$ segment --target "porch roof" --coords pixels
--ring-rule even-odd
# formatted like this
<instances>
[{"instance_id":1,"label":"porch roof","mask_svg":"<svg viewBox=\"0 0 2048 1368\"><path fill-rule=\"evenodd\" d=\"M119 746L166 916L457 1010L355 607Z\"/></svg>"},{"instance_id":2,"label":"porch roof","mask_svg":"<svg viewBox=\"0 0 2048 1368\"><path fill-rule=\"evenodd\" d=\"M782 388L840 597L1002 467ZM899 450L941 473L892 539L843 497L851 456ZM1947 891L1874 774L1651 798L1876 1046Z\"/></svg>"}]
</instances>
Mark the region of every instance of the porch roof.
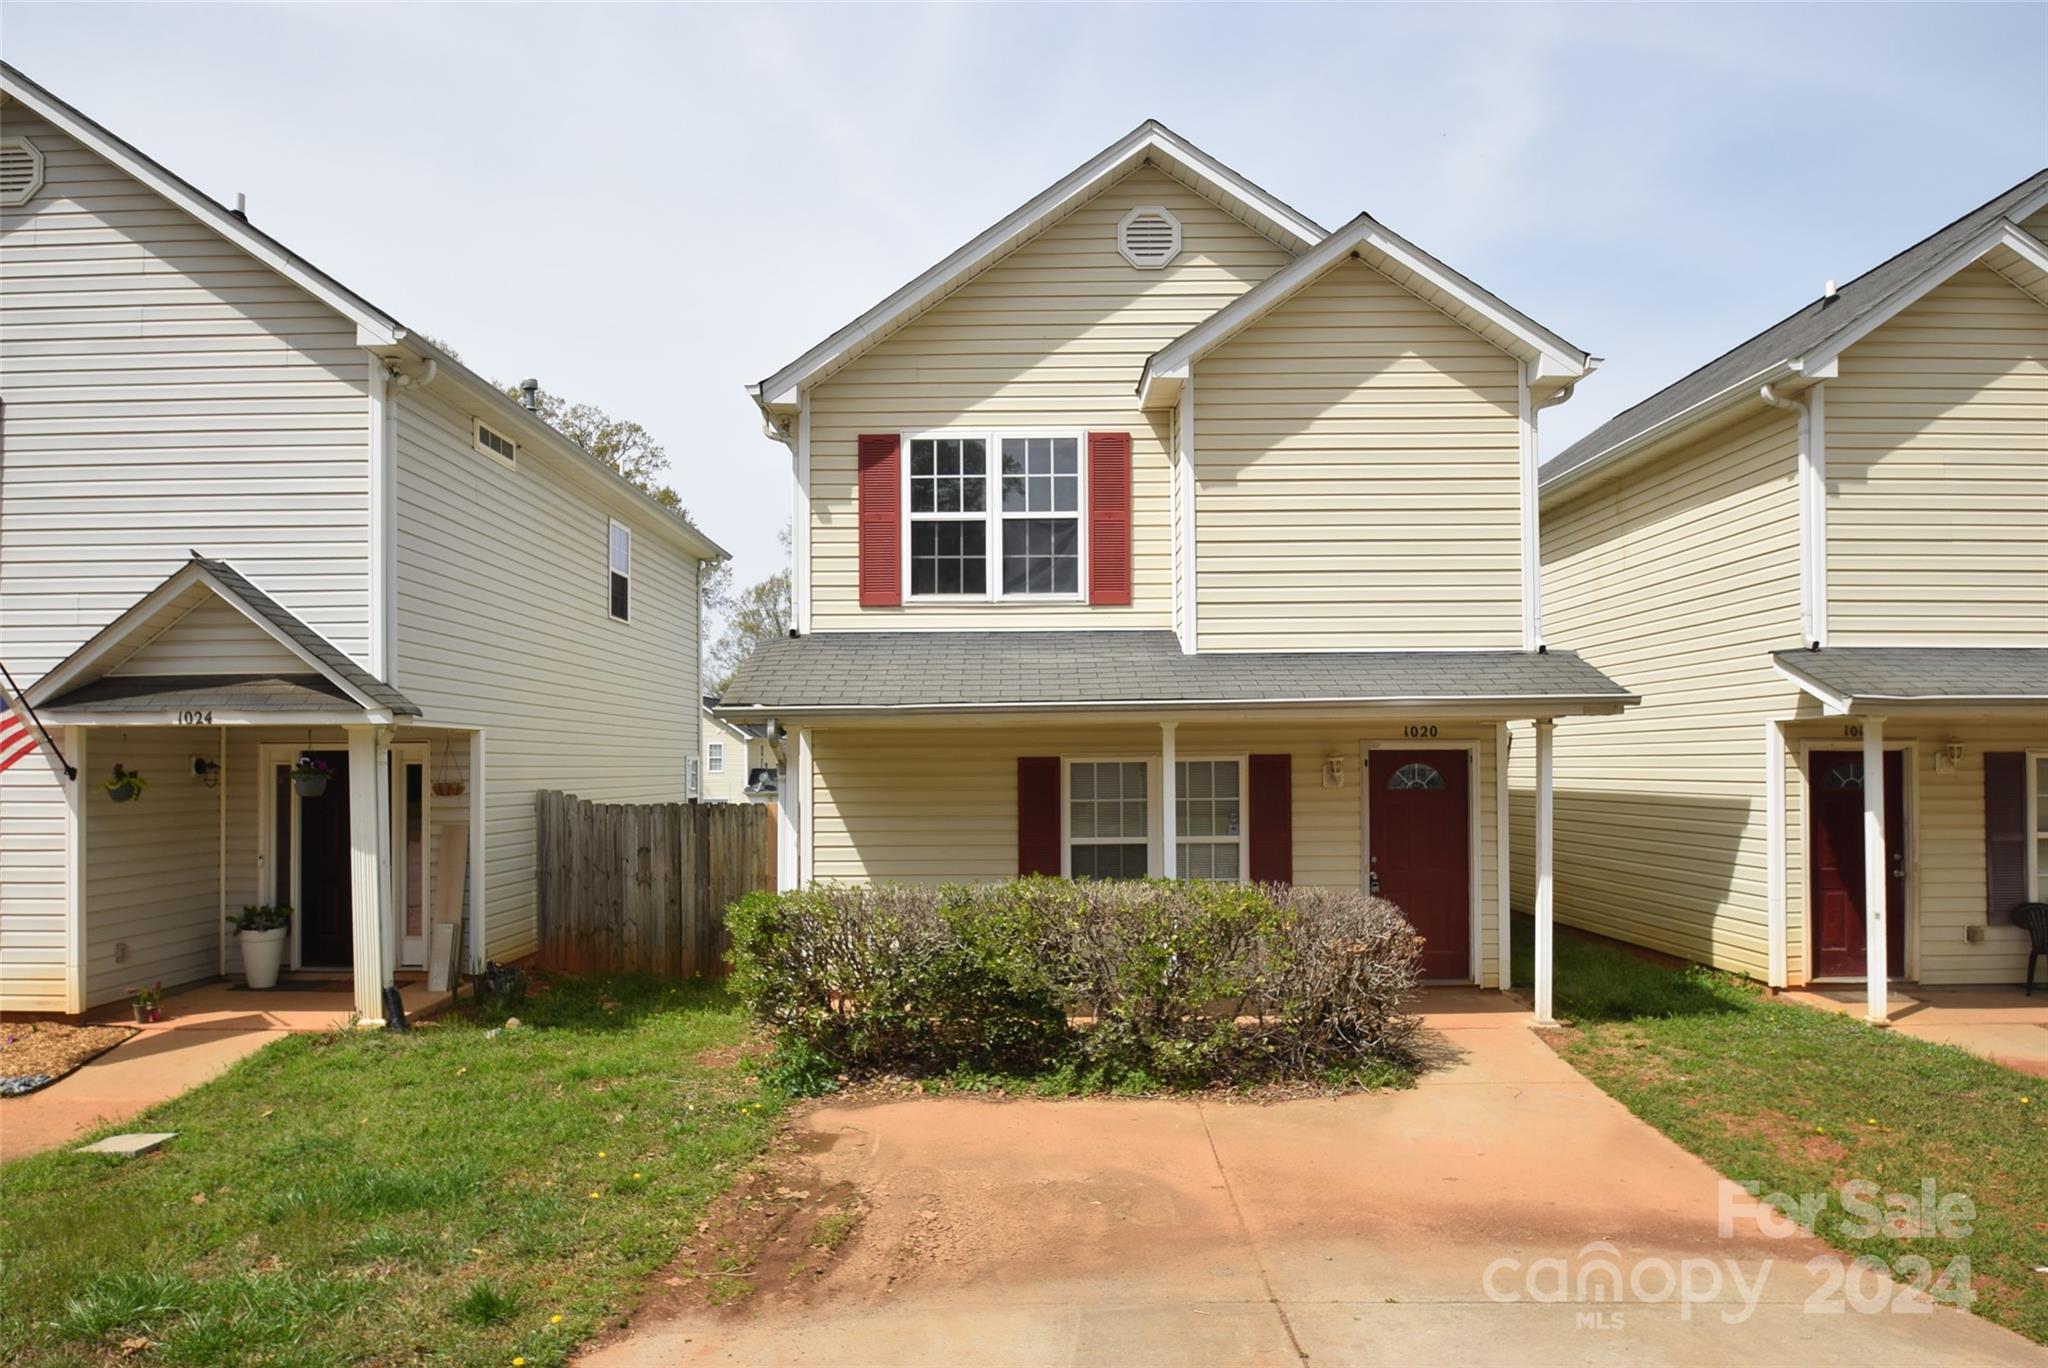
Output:
<instances>
[{"instance_id":1,"label":"porch roof","mask_svg":"<svg viewBox=\"0 0 2048 1368\"><path fill-rule=\"evenodd\" d=\"M190 675L106 676L82 685L48 701L46 708L74 714L127 714L147 710L181 711L197 709L237 712L332 712L341 717L361 713L362 707L331 681L317 674L298 675Z\"/></svg>"},{"instance_id":2,"label":"porch roof","mask_svg":"<svg viewBox=\"0 0 2048 1368\"><path fill-rule=\"evenodd\" d=\"M1834 713L1900 706L2030 704L2048 704L2048 648L1936 646L1932 647L1829 647L1819 650L1785 650L1772 653L1775 667Z\"/></svg>"},{"instance_id":3,"label":"porch roof","mask_svg":"<svg viewBox=\"0 0 2048 1368\"><path fill-rule=\"evenodd\" d=\"M747 659L724 694L717 713L732 720L816 713L864 714L1301 705L1482 705L1517 717L1618 710L1639 700L1573 653L1508 651L1240 652L1185 654L1171 630L840 632L771 641Z\"/></svg>"}]
</instances>

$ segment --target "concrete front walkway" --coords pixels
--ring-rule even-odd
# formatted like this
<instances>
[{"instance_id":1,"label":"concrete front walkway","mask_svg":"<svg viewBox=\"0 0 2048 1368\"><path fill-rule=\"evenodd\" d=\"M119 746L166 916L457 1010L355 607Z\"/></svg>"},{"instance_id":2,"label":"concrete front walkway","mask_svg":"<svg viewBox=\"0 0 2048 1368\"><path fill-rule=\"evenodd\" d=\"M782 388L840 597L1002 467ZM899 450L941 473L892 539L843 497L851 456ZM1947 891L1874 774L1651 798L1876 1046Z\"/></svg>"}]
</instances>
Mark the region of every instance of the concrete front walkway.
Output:
<instances>
[{"instance_id":1,"label":"concrete front walkway","mask_svg":"<svg viewBox=\"0 0 2048 1368\"><path fill-rule=\"evenodd\" d=\"M283 986L263 993L227 984L209 983L165 995L162 1021L141 1026L138 1034L50 1085L26 1096L0 1099L0 1162L59 1146L107 1124L118 1123L213 1078L237 1060L292 1032L322 1032L345 1025L354 1004L347 988L306 990ZM408 1017L428 1014L447 1004L449 993L429 994L422 983L401 988ZM126 1005L93 1013L91 1019L113 1021L131 1019Z\"/></svg>"},{"instance_id":2,"label":"concrete front walkway","mask_svg":"<svg viewBox=\"0 0 2048 1368\"><path fill-rule=\"evenodd\" d=\"M1804 1266L1833 1252L1808 1237L1763 1238L1747 1197L1733 1199L1734 1233L1720 1235L1720 1177L1586 1082L1531 1033L1524 1007L1495 995L1445 991L1427 1004L1450 1061L1411 1092L1265 1105L1152 1101L1011 1102L951 1098L822 1107L804 1118L814 1191L859 1191L868 1211L839 1263L811 1288L766 1286L736 1308L644 1323L585 1358L590 1365L746 1364L1440 1364L1619 1363L2048 1364L2048 1352L1949 1307L1896 1309L1882 1280L1852 1280L1853 1302ZM1619 1269L1620 1300L1599 1300L1603 1266Z\"/></svg>"},{"instance_id":3,"label":"concrete front walkway","mask_svg":"<svg viewBox=\"0 0 2048 1368\"><path fill-rule=\"evenodd\" d=\"M1953 1045L2023 1072L2048 1078L2048 988L2039 988L2031 999L2018 987L1932 988L1913 985L1892 988L1887 1001L1892 1028L1909 1035ZM1803 989L1784 992L1783 999L1803 1005L1863 1017L1866 1011L1866 997L1861 989Z\"/></svg>"}]
</instances>

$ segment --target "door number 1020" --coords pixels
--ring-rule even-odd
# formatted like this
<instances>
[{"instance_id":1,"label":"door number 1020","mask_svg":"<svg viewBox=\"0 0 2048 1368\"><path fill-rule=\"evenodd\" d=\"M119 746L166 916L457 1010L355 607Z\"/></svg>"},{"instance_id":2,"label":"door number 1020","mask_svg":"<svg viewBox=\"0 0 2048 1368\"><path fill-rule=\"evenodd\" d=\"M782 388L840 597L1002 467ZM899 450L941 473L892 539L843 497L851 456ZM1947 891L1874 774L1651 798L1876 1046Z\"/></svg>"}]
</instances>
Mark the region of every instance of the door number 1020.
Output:
<instances>
[{"instance_id":1,"label":"door number 1020","mask_svg":"<svg viewBox=\"0 0 2048 1368\"><path fill-rule=\"evenodd\" d=\"M1403 727L1402 732L1403 738L1414 739L1425 739L1436 738L1440 732L1436 724L1408 724Z\"/></svg>"}]
</instances>

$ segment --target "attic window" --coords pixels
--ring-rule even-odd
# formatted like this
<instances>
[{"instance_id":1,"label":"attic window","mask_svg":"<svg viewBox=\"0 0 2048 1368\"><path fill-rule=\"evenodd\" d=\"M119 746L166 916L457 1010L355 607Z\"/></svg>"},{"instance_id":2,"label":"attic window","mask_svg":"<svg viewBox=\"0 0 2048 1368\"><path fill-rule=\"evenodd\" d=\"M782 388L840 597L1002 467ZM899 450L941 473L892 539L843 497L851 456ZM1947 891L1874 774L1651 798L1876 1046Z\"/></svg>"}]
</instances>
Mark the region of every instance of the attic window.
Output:
<instances>
[{"instance_id":1,"label":"attic window","mask_svg":"<svg viewBox=\"0 0 2048 1368\"><path fill-rule=\"evenodd\" d=\"M23 137L0 138L0 205L14 206L26 203L44 183L44 160L40 150Z\"/></svg>"},{"instance_id":2,"label":"attic window","mask_svg":"<svg viewBox=\"0 0 2048 1368\"><path fill-rule=\"evenodd\" d=\"M515 463L517 447L513 439L478 420L473 420L473 447L481 454L493 457L509 465Z\"/></svg>"},{"instance_id":3,"label":"attic window","mask_svg":"<svg viewBox=\"0 0 2048 1368\"><path fill-rule=\"evenodd\" d=\"M1178 255L1182 244L1181 223L1175 216L1161 206L1140 206L1130 211L1120 222L1118 228L1118 247L1123 256L1138 269L1161 269Z\"/></svg>"}]
</instances>

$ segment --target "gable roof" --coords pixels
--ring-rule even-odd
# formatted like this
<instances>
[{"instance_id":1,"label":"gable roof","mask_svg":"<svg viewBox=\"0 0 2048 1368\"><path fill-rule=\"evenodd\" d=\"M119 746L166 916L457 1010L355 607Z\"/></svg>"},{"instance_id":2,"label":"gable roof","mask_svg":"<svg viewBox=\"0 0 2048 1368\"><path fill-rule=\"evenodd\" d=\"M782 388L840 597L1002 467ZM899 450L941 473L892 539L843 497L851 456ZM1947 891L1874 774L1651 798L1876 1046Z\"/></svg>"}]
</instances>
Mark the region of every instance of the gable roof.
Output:
<instances>
[{"instance_id":1,"label":"gable roof","mask_svg":"<svg viewBox=\"0 0 2048 1368\"><path fill-rule=\"evenodd\" d=\"M1193 361L1293 296L1352 255L1491 343L1533 365L1534 376L1554 381L1548 388L1567 388L1599 365L1594 358L1366 214L1361 214L1148 359L1137 387L1142 407L1155 408L1172 402Z\"/></svg>"},{"instance_id":2,"label":"gable roof","mask_svg":"<svg viewBox=\"0 0 2048 1368\"><path fill-rule=\"evenodd\" d=\"M1828 378L1841 351L1961 269L1982 259L2022 289L2048 302L2048 246L2017 225L2048 204L2048 169L2044 169L1841 287L1833 297L1814 300L1781 321L1607 421L1543 465L1541 483L1546 495L1617 463L1694 422L1757 397L1760 386L1778 380Z\"/></svg>"},{"instance_id":3,"label":"gable roof","mask_svg":"<svg viewBox=\"0 0 2048 1368\"><path fill-rule=\"evenodd\" d=\"M662 515L654 530L666 530L695 557L706 560L726 559L728 553L695 527L423 335L405 327L397 319L26 76L15 66L0 60L0 91L241 249L357 326L359 346L432 364L500 425L508 426L516 438L586 465L608 477L615 489Z\"/></svg>"},{"instance_id":4,"label":"gable roof","mask_svg":"<svg viewBox=\"0 0 2048 1368\"><path fill-rule=\"evenodd\" d=\"M794 360L747 390L767 415L794 407L800 387L816 382L965 284L1020 242L1069 212L1105 185L1147 160L1158 165L1205 197L1232 209L1258 230L1298 253L1322 241L1328 233L1319 225L1154 120L1148 120Z\"/></svg>"},{"instance_id":5,"label":"gable roof","mask_svg":"<svg viewBox=\"0 0 2048 1368\"><path fill-rule=\"evenodd\" d=\"M204 585L307 665L309 674L325 681L368 714L419 717L422 710L394 687L374 676L225 562L193 553L190 560L45 674L29 691L33 704L59 706L72 693L98 679L121 658L116 654L124 644L140 645L173 628L188 607L181 606L188 590Z\"/></svg>"}]
</instances>

